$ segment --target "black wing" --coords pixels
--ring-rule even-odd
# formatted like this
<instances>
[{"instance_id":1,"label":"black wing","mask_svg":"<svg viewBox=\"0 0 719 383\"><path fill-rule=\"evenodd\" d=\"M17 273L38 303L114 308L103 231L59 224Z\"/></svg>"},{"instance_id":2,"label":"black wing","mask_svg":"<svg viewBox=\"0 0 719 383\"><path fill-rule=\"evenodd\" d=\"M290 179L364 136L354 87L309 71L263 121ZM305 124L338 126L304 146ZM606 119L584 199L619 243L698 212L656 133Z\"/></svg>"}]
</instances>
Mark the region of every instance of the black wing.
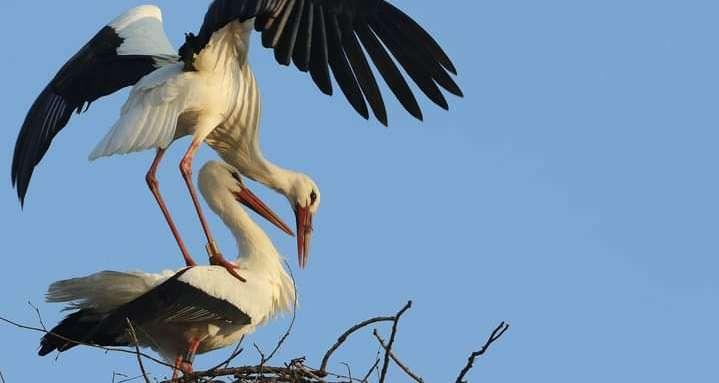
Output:
<instances>
[{"instance_id":1,"label":"black wing","mask_svg":"<svg viewBox=\"0 0 719 383\"><path fill-rule=\"evenodd\" d=\"M127 318L141 326L147 323L181 323L219 321L235 324L251 324L251 318L239 308L225 300L211 295L206 292L178 279L190 268L179 272L169 279L138 298L120 307L109 316L98 329L99 333L107 332L116 333L118 328L125 328Z\"/></svg>"},{"instance_id":2,"label":"black wing","mask_svg":"<svg viewBox=\"0 0 719 383\"><path fill-rule=\"evenodd\" d=\"M155 70L158 66L169 62L176 61L175 57L168 55L164 52L160 55L134 54L130 52L118 52L127 39L120 35L128 35L110 26L105 26L78 52L65 64L33 103L26 117L16 142L12 167L12 183L16 188L21 204L23 204L34 169L48 150L53 139L67 124L73 112L80 113L86 110L93 101L136 83L142 77Z\"/></svg>"},{"instance_id":3,"label":"black wing","mask_svg":"<svg viewBox=\"0 0 719 383\"><path fill-rule=\"evenodd\" d=\"M130 346L128 335L128 318L132 324L140 328L150 323L187 323L213 321L219 321L235 324L251 324L251 318L236 306L179 280L179 279L189 268L177 273L172 277L143 295L107 314L100 313L90 309L82 309L69 315L42 338L39 355L44 356L55 350L62 352L74 347L80 342L105 346Z\"/></svg>"},{"instance_id":4,"label":"black wing","mask_svg":"<svg viewBox=\"0 0 719 383\"><path fill-rule=\"evenodd\" d=\"M387 115L382 95L370 65L370 60L399 101L410 114L421 120L422 112L413 93L395 62L399 64L427 97L442 108L448 109L448 104L440 88L461 97L463 93L450 74L457 74L455 66L434 38L404 12L383 0L215 0L210 6L199 33L192 43L192 49L196 54L209 42L212 34L232 21L244 21L255 17L255 29L262 32L262 42L265 47L274 49L276 61L287 66L292 60L300 71L309 72L320 91L332 95L331 71L347 99L357 112L365 118L369 118L368 103L377 119L387 126Z\"/></svg>"}]
</instances>

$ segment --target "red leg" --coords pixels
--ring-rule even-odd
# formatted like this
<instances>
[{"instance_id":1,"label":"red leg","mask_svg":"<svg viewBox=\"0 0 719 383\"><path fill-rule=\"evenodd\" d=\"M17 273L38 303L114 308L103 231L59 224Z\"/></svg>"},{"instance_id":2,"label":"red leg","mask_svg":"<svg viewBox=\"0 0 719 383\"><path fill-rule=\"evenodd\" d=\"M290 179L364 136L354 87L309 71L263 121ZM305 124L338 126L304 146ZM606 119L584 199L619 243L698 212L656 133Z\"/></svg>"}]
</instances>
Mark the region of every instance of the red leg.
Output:
<instances>
[{"instance_id":1,"label":"red leg","mask_svg":"<svg viewBox=\"0 0 719 383\"><path fill-rule=\"evenodd\" d=\"M179 376L179 372L181 371L182 362L183 360L182 356L178 355L175 360L171 382L172 382L176 381Z\"/></svg>"},{"instance_id":2,"label":"red leg","mask_svg":"<svg viewBox=\"0 0 719 383\"><path fill-rule=\"evenodd\" d=\"M196 264L189 254L187 249L172 218L159 190L159 182L157 181L156 174L157 169L165 153L165 149L158 149L152 164L146 175L146 181L158 204L171 230L171 231L179 246L183 257L187 266L195 266Z\"/></svg>"},{"instance_id":3,"label":"red leg","mask_svg":"<svg viewBox=\"0 0 719 383\"><path fill-rule=\"evenodd\" d=\"M237 273L235 265L225 260L217 248L216 243L213 238L199 201L192 179L192 162L197 151L202 141L193 140L192 144L184 156L180 163L180 170L188 188L208 243L207 247L210 258L211 265L217 265L225 267L229 273L244 283L246 280Z\"/></svg>"},{"instance_id":4,"label":"red leg","mask_svg":"<svg viewBox=\"0 0 719 383\"><path fill-rule=\"evenodd\" d=\"M187 353L183 358L178 358L181 359L181 369L185 375L193 373L193 367L194 359L201 342L199 339L193 339L189 341Z\"/></svg>"}]
</instances>

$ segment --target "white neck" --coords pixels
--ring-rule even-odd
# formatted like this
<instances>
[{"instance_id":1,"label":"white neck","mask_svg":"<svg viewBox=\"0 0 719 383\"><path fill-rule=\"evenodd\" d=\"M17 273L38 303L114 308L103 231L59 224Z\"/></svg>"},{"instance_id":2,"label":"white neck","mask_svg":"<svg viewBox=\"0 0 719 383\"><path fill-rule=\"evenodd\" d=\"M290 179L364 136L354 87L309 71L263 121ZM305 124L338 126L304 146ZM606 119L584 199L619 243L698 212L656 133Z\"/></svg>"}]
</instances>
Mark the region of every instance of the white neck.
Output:
<instances>
[{"instance_id":1,"label":"white neck","mask_svg":"<svg viewBox=\"0 0 719 383\"><path fill-rule=\"evenodd\" d=\"M233 197L228 191L221 188L212 190L205 198L212 210L218 215L233 234L236 240L238 249L238 261L245 267L249 268L274 269L284 272L282 260L270 239L262 229L249 216L243 207Z\"/></svg>"},{"instance_id":2,"label":"white neck","mask_svg":"<svg viewBox=\"0 0 719 383\"><path fill-rule=\"evenodd\" d=\"M248 158L239 151L234 151L222 157L227 162L236 168L245 176L268 187L289 198L294 181L299 177L299 173L283 168L265 159L259 150L256 150L252 158Z\"/></svg>"},{"instance_id":3,"label":"white neck","mask_svg":"<svg viewBox=\"0 0 719 383\"><path fill-rule=\"evenodd\" d=\"M222 220L236 238L239 255L235 263L242 269L240 273L252 278L258 278L258 282L271 284L273 313L288 311L295 299L295 290L293 281L285 269L283 260L267 235L248 214L241 204L235 198L231 191L236 182L228 168L218 168L220 162L210 162L201 170L198 179L201 193L210 207Z\"/></svg>"}]
</instances>

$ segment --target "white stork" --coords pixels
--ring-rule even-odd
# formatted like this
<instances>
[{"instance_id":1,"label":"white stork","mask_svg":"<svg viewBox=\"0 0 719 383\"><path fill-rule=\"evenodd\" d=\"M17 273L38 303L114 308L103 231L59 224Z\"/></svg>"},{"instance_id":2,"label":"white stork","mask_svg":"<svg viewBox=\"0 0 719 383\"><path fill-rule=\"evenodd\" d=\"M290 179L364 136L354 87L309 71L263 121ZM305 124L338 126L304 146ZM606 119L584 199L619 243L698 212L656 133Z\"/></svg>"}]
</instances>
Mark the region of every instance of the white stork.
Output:
<instances>
[{"instance_id":1,"label":"white stork","mask_svg":"<svg viewBox=\"0 0 719 383\"><path fill-rule=\"evenodd\" d=\"M50 286L47 297L48 302L69 302L68 308L76 311L70 314L42 338L39 354L43 356L55 350L66 351L78 344L69 340L105 346L134 346L129 331L128 318L136 330L139 345L153 349L186 373L190 372L194 355L229 346L279 314L289 312L295 301L295 286L283 265L283 261L267 235L249 216L237 202L243 203L277 225L283 225L277 216L244 186L237 171L226 164L214 161L208 163L201 169L198 180L203 197L214 212L219 215L235 236L239 250L239 258L233 263L248 279L242 283L218 266L199 266L162 274L102 272L85 277L56 282Z\"/></svg>"},{"instance_id":2,"label":"white stork","mask_svg":"<svg viewBox=\"0 0 719 383\"><path fill-rule=\"evenodd\" d=\"M191 181L192 160L200 145L205 141L228 163L245 175L278 191L287 197L296 214L298 251L301 266L306 265L314 206L320 197L316 185L306 176L280 168L264 159L259 146L260 97L258 87L248 61L249 39L253 28L261 32L263 45L273 49L278 63L288 66L291 60L300 71L307 72L322 92L332 95L331 72L348 101L361 116L369 118L368 103L376 118L386 126L388 121L383 99L370 64L370 59L391 90L406 110L418 119L422 119L422 112L395 60L430 100L446 110L448 105L440 87L459 97L463 94L449 73L457 74L454 65L436 41L410 17L384 0L214 0L210 6L198 34L187 34L185 43L179 50L179 62L168 64L166 58L175 53L168 47L157 8L147 9L143 18L110 24L111 34L106 28L68 62L31 109L17 141L12 174L20 197L24 198L33 169L41 159L55 133L65 126L72 111L139 78L116 124L89 156L93 158L154 148L158 152L147 175L147 180L182 250L187 264L194 264L184 246L159 193L155 172L166 148L177 138L190 135L193 140L179 165L205 233L213 264L228 266L215 247ZM139 55L143 61L142 70L130 70L120 61ZM100 79L115 76L124 81Z\"/></svg>"}]
</instances>

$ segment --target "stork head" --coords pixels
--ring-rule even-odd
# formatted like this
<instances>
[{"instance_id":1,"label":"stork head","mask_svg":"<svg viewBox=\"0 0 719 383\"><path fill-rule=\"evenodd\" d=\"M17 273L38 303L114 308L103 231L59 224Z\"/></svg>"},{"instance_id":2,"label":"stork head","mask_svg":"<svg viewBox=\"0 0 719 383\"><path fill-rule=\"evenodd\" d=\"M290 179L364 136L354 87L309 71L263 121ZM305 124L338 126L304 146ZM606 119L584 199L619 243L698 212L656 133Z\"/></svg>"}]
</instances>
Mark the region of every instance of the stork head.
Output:
<instances>
[{"instance_id":1,"label":"stork head","mask_svg":"<svg viewBox=\"0 0 719 383\"><path fill-rule=\"evenodd\" d=\"M200 190L208 204L216 211L226 209L228 199L227 196L228 191L234 200L241 203L255 212L289 235L293 235L292 230L263 202L253 193L246 186L237 170L228 164L218 161L210 161L204 165L199 174L198 179Z\"/></svg>"},{"instance_id":2,"label":"stork head","mask_svg":"<svg viewBox=\"0 0 719 383\"><path fill-rule=\"evenodd\" d=\"M305 174L297 173L290 187L287 197L295 213L296 221L298 256L300 267L304 268L307 264L309 259L309 252L312 236L313 228L312 224L314 216L319 209L320 201L320 192L318 187L314 181Z\"/></svg>"}]
</instances>

